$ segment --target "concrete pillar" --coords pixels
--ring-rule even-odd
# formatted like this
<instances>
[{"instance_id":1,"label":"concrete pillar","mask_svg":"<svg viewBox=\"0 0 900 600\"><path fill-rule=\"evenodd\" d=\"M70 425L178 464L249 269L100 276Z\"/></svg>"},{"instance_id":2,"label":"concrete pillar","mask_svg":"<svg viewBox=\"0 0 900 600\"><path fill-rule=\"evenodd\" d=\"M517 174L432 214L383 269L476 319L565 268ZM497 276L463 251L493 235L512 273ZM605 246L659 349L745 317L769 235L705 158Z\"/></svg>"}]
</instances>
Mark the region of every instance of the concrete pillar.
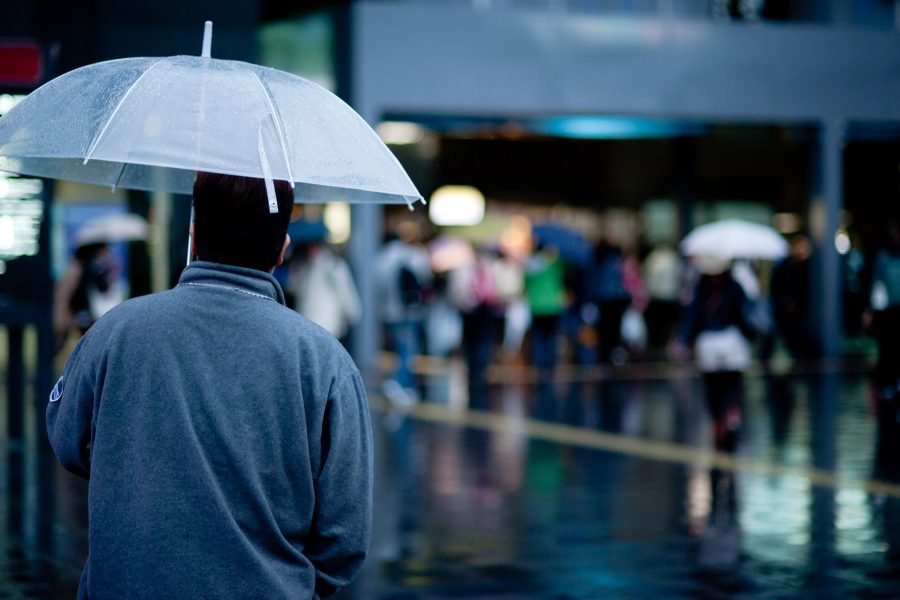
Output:
<instances>
[{"instance_id":1,"label":"concrete pillar","mask_svg":"<svg viewBox=\"0 0 900 600\"><path fill-rule=\"evenodd\" d=\"M834 243L834 237L840 225L840 217L843 204L843 152L846 124L843 120L833 119L822 122L820 129L818 154L814 162L813 197L810 209L810 227L815 247L812 296L814 301L813 312L816 324L821 327L821 343L823 358L836 357L840 349L842 316L840 258Z\"/></svg>"},{"instance_id":2,"label":"concrete pillar","mask_svg":"<svg viewBox=\"0 0 900 600\"><path fill-rule=\"evenodd\" d=\"M381 346L381 339L377 309L376 283L373 266L373 261L381 243L383 209L380 205L370 204L352 205L351 214L352 231L348 246L348 260L357 284L362 306L361 318L354 328L351 338L351 353L360 371L366 376L373 376L376 370L378 353Z\"/></svg>"},{"instance_id":3,"label":"concrete pillar","mask_svg":"<svg viewBox=\"0 0 900 600\"><path fill-rule=\"evenodd\" d=\"M357 284L362 306L361 318L350 333L350 351L359 369L367 380L373 380L377 375L378 352L383 344L377 307L376 283L373 266L374 258L381 245L383 226L383 207L375 204L360 204L351 206L351 234L347 249L347 259ZM355 8L339 9L334 12L335 37L334 57L337 94L355 109L369 125L374 126L381 119L380 108L371 105L355 94L360 88L359 81L363 74L360 70L355 41L358 31Z\"/></svg>"}]
</instances>

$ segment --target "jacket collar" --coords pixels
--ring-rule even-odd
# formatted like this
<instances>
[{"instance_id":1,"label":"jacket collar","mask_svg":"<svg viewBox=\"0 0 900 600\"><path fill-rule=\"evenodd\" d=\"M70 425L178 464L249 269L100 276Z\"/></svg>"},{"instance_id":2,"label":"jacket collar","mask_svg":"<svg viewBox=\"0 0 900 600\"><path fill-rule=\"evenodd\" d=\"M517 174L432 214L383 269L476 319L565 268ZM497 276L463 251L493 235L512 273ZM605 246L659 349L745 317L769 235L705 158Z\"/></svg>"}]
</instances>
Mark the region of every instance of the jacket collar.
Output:
<instances>
[{"instance_id":1,"label":"jacket collar","mask_svg":"<svg viewBox=\"0 0 900 600\"><path fill-rule=\"evenodd\" d=\"M224 264L204 261L194 261L187 266L182 273L179 280L179 285L216 287L225 288L276 301L282 305L286 305L283 291L277 280L270 274L259 270Z\"/></svg>"}]
</instances>

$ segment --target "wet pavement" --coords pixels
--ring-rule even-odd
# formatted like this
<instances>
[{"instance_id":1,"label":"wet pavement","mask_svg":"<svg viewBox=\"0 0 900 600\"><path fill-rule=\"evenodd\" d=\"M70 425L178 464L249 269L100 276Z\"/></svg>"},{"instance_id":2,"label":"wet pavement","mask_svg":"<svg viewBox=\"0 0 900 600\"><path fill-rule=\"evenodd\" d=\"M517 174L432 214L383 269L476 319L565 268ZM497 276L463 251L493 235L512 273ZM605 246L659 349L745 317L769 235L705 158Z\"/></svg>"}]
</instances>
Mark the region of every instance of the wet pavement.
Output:
<instances>
[{"instance_id":1,"label":"wet pavement","mask_svg":"<svg viewBox=\"0 0 900 600\"><path fill-rule=\"evenodd\" d=\"M713 452L700 381L687 370L632 367L592 377L571 370L549 383L534 384L526 371L494 373L493 383L466 400L465 384L450 372L435 371L424 390L425 403L399 408L373 393L377 475L374 537L364 573L339 597L369 599L492 598L900 598L900 455L892 450L878 458L878 427L870 409L868 380L864 373L819 372L747 377L743 425L736 455ZM86 484L62 471L35 438L14 445L4 438L0 444L0 514L6 534L0 537L0 598L73 598L86 548Z\"/></svg>"}]
</instances>

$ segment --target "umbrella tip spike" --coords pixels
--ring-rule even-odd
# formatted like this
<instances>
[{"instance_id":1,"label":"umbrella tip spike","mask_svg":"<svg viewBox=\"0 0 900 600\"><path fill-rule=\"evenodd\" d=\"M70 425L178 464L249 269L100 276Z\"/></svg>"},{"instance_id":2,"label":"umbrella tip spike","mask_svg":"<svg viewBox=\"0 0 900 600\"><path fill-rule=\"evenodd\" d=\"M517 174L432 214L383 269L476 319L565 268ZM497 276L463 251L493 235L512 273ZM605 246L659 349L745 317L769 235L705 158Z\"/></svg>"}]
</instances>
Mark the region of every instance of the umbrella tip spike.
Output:
<instances>
[{"instance_id":1,"label":"umbrella tip spike","mask_svg":"<svg viewBox=\"0 0 900 600\"><path fill-rule=\"evenodd\" d=\"M211 57L212 28L212 21L206 20L204 26L204 31L201 57L207 58Z\"/></svg>"},{"instance_id":2,"label":"umbrella tip spike","mask_svg":"<svg viewBox=\"0 0 900 600\"><path fill-rule=\"evenodd\" d=\"M410 197L405 197L404 199L406 203L408 210L413 211L415 210L415 206L417 202L421 202L422 205L427 205L426 200L422 197L418 197L410 199Z\"/></svg>"}]
</instances>

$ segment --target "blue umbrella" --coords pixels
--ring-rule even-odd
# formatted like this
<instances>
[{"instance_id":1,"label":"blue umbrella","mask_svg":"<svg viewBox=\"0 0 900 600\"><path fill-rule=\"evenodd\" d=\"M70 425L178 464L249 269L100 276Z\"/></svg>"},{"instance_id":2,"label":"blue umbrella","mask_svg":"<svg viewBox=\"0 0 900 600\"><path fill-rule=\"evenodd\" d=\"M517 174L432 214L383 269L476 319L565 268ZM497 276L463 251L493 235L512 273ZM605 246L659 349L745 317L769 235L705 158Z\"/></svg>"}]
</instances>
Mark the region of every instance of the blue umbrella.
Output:
<instances>
[{"instance_id":1,"label":"blue umbrella","mask_svg":"<svg viewBox=\"0 0 900 600\"><path fill-rule=\"evenodd\" d=\"M324 242L327 239L328 231L323 221L320 220L314 221L301 220L290 223L288 230L289 235L293 244L304 244Z\"/></svg>"},{"instance_id":2,"label":"blue umbrella","mask_svg":"<svg viewBox=\"0 0 900 600\"><path fill-rule=\"evenodd\" d=\"M567 262L582 265L589 262L593 253L593 249L590 243L578 232L566 226L556 223L544 223L532 227L532 235L536 244L557 248L562 259Z\"/></svg>"}]
</instances>

